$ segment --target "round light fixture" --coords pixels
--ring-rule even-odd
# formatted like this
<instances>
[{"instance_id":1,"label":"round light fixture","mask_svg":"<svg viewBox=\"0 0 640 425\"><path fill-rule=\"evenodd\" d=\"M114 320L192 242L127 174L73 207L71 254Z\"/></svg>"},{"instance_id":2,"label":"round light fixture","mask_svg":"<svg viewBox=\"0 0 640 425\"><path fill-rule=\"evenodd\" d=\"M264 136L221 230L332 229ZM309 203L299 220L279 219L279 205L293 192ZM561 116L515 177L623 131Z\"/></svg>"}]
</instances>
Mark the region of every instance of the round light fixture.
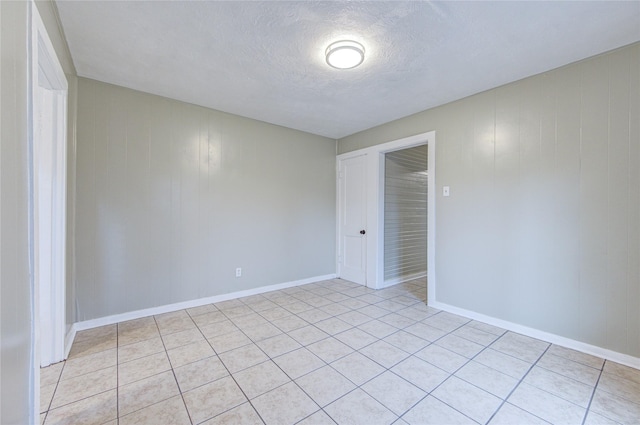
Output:
<instances>
[{"instance_id":1,"label":"round light fixture","mask_svg":"<svg viewBox=\"0 0 640 425\"><path fill-rule=\"evenodd\" d=\"M349 69L354 68L361 64L364 60L364 52L365 50L363 45L357 42L349 40L340 40L342 41L337 41L329 45L325 52L326 58L326 62L331 66L338 69Z\"/></svg>"}]
</instances>

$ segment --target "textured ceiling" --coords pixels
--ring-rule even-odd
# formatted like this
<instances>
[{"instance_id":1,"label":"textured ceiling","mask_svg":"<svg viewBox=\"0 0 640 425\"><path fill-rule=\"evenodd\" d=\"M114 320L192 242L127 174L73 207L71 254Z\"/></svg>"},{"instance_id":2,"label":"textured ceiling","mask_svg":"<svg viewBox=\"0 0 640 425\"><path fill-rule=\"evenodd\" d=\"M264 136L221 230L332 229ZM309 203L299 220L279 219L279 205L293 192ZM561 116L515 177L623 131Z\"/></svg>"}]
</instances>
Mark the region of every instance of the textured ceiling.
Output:
<instances>
[{"instance_id":1,"label":"textured ceiling","mask_svg":"<svg viewBox=\"0 0 640 425\"><path fill-rule=\"evenodd\" d=\"M294 2L144 1L57 1L59 12L78 75L333 138L339 138L411 114L640 40L640 1L616 2L338 2L298 1ZM324 51L329 43L347 36L366 45L366 60L359 68L338 71L325 64Z\"/></svg>"}]
</instances>

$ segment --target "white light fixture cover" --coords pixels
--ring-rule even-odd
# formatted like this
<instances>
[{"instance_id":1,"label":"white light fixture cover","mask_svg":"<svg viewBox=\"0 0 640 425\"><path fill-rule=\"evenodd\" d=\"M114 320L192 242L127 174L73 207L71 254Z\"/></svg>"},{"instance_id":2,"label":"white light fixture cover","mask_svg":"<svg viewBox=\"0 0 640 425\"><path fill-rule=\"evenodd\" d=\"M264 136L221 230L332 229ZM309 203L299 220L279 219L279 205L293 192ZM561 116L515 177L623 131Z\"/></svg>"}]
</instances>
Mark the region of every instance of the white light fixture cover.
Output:
<instances>
[{"instance_id":1,"label":"white light fixture cover","mask_svg":"<svg viewBox=\"0 0 640 425\"><path fill-rule=\"evenodd\" d=\"M342 41L337 41L329 45L325 52L327 63L331 66L338 69L349 69L354 68L361 64L364 60L364 54L365 50L363 45L357 42L349 40L340 40Z\"/></svg>"}]
</instances>

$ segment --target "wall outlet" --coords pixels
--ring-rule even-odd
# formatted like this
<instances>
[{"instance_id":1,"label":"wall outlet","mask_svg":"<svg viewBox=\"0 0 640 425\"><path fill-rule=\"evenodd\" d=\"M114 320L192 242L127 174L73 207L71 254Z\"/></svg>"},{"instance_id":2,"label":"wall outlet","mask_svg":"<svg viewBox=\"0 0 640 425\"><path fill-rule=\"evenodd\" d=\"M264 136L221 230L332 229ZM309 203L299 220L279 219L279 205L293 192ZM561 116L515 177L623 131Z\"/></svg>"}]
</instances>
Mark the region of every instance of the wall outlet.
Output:
<instances>
[{"instance_id":1,"label":"wall outlet","mask_svg":"<svg viewBox=\"0 0 640 425\"><path fill-rule=\"evenodd\" d=\"M236 268L235 272L235 276L237 277L241 277L242 275L242 269L240 268Z\"/></svg>"}]
</instances>

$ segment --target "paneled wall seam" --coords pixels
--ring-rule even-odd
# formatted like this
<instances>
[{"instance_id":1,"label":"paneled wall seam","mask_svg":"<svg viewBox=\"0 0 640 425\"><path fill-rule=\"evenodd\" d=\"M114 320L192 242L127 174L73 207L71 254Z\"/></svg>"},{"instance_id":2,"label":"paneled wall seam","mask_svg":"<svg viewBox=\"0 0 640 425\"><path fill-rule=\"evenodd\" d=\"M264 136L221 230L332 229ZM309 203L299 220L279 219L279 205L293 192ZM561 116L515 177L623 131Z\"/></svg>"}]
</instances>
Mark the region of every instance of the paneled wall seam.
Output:
<instances>
[{"instance_id":1,"label":"paneled wall seam","mask_svg":"<svg viewBox=\"0 0 640 425\"><path fill-rule=\"evenodd\" d=\"M628 125L627 131L628 135L627 144L627 156L628 160L627 171L627 181L632 182L631 163L632 151L631 147L632 139L632 97L630 94L627 105L628 109L627 119ZM627 285L625 298L628 300L631 299L631 285L632 283L627 269ZM633 345L630 329L627 329L626 341L628 347L632 347ZM629 76L629 89L631 89L632 67L632 62L630 59L629 62L627 72ZM631 184L629 184L627 190L626 199L627 197L627 205L630 206L632 201L631 194ZM626 237L627 238L626 243L627 252L631 252L631 240L630 236L631 232L627 232ZM627 303L625 311L625 317L629 317L629 307ZM627 262L627 266L628 268L628 260Z\"/></svg>"}]
</instances>

